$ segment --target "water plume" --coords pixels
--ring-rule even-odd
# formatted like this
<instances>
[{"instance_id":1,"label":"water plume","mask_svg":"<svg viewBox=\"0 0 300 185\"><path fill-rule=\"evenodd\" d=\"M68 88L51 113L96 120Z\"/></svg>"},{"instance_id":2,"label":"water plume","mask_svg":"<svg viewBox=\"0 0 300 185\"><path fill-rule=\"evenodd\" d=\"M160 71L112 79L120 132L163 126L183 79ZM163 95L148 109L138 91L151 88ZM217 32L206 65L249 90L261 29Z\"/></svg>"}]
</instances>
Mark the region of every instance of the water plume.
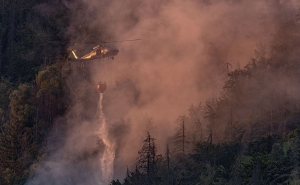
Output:
<instances>
[{"instance_id":1,"label":"water plume","mask_svg":"<svg viewBox=\"0 0 300 185\"><path fill-rule=\"evenodd\" d=\"M98 131L99 140L101 140L104 146L105 147L101 156L100 155L101 174L102 180L101 180L103 184L107 184L112 180L114 171L114 167L115 151L116 149L114 140L110 137L109 136L109 127L105 119L105 115L104 115L102 102L103 100L103 93L100 93L100 96L98 106L98 118L100 122L100 127Z\"/></svg>"}]
</instances>

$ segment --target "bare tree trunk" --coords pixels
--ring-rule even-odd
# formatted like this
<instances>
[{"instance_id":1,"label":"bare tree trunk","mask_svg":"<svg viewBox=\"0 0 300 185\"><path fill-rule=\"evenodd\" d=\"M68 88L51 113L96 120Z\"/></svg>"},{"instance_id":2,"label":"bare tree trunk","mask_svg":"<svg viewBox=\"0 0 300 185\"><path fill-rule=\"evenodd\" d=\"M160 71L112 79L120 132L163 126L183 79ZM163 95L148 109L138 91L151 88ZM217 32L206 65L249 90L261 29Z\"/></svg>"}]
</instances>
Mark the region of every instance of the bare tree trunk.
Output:
<instances>
[{"instance_id":1,"label":"bare tree trunk","mask_svg":"<svg viewBox=\"0 0 300 185\"><path fill-rule=\"evenodd\" d=\"M183 120L182 129L182 147L183 155L185 155L185 127L184 122Z\"/></svg>"},{"instance_id":2,"label":"bare tree trunk","mask_svg":"<svg viewBox=\"0 0 300 185\"><path fill-rule=\"evenodd\" d=\"M270 120L270 135L273 135L273 93L272 91L271 98L271 105Z\"/></svg>"}]
</instances>

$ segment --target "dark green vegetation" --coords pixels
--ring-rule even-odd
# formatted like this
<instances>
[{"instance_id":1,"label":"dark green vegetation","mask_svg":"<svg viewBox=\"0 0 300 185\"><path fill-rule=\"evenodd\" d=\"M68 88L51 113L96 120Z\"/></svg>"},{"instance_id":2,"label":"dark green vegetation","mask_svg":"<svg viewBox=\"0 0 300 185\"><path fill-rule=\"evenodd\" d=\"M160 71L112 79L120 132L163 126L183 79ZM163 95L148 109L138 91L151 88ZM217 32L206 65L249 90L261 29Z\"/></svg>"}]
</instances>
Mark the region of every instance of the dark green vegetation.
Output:
<instances>
[{"instance_id":1,"label":"dark green vegetation","mask_svg":"<svg viewBox=\"0 0 300 185\"><path fill-rule=\"evenodd\" d=\"M43 2L34 0L28 1L4 0L0 2L0 70L1 77L0 82L0 184L24 184L30 172L30 166L44 155L39 152L45 144L45 136L53 127L53 119L64 114L68 108L69 99L67 98L68 90L63 88L66 86L66 79L69 75L71 71L65 55L66 51L65 42L59 42L66 39L63 33L68 25L68 18L67 11L63 8L57 8L48 14L47 16L45 10L50 7L43 7ZM64 7L58 2L54 2L59 7Z\"/></svg>"},{"instance_id":2,"label":"dark green vegetation","mask_svg":"<svg viewBox=\"0 0 300 185\"><path fill-rule=\"evenodd\" d=\"M157 140L152 137L150 133L146 135L143 145L137 153L136 169L128 169L125 179L114 181L110 184L251 184L300 184L300 69L300 28L299 15L282 15L284 7L274 1L277 7L278 14L276 26L276 33L270 45L270 54L266 55L267 51L263 44L259 44L255 52L255 56L244 68L229 71L224 82L223 95L216 99L210 99L203 105L189 107L189 116L180 116L178 120L178 130L166 148L165 154L159 155L156 149ZM58 1L46 4L41 0L37 1L33 0L22 1L10 0L2 0L0 6L0 128L0 184L8 185L15 184L24 184L29 175L47 155L46 151L55 150L55 144L48 142L46 135L54 129L56 136L62 136L69 125L62 121L55 120L55 118L63 117L76 102L71 101L76 94L86 108L90 108L91 103L86 100L89 92L76 88L74 81L90 85L89 75L79 66L68 63L66 53L67 28L72 17L76 17ZM75 32L88 32L86 25L81 25ZM77 116L83 119L89 118L88 112ZM122 84L117 84L117 90L122 91ZM130 80L122 83L130 87Z\"/></svg>"}]
</instances>

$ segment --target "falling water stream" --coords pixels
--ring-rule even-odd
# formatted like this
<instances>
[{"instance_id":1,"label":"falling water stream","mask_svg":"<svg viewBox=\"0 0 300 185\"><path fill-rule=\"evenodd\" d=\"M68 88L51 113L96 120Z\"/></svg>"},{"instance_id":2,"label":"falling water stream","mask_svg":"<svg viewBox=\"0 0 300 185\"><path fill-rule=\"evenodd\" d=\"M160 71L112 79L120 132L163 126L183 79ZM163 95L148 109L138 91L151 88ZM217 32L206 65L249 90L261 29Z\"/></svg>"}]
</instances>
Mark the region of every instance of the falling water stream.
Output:
<instances>
[{"instance_id":1,"label":"falling water stream","mask_svg":"<svg viewBox=\"0 0 300 185\"><path fill-rule=\"evenodd\" d=\"M106 122L104 113L103 112L103 107L102 103L103 97L103 93L100 93L100 97L98 107L98 114L100 122L100 126L98 132L99 139L102 141L105 147L101 156L100 155L101 175L101 183L99 184L109 184L113 177L113 172L114 174L113 168L115 156L115 142L109 136L109 128Z\"/></svg>"}]
</instances>

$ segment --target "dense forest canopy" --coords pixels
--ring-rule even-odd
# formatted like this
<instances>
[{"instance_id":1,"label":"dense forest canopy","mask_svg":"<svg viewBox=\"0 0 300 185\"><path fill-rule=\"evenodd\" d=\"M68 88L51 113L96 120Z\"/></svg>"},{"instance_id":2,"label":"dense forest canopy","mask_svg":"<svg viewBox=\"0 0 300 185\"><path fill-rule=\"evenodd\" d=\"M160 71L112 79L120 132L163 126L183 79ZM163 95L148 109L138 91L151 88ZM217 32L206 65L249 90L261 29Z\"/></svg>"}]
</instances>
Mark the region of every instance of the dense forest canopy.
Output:
<instances>
[{"instance_id":1,"label":"dense forest canopy","mask_svg":"<svg viewBox=\"0 0 300 185\"><path fill-rule=\"evenodd\" d=\"M122 1L46 0L1 0L0 7L0 184L109 184L113 185L158 184L300 184L300 128L300 85L300 3L295 0L266 0L262 1L230 0L202 0L185 2L170 0L145 2L137 0ZM120 53L112 60L93 60L82 63L69 61L70 50L75 48L82 53L88 52L92 42L126 40L134 37L143 39L140 43L123 43L119 45ZM107 81L108 89L101 95L96 87L98 80Z\"/></svg>"}]
</instances>

